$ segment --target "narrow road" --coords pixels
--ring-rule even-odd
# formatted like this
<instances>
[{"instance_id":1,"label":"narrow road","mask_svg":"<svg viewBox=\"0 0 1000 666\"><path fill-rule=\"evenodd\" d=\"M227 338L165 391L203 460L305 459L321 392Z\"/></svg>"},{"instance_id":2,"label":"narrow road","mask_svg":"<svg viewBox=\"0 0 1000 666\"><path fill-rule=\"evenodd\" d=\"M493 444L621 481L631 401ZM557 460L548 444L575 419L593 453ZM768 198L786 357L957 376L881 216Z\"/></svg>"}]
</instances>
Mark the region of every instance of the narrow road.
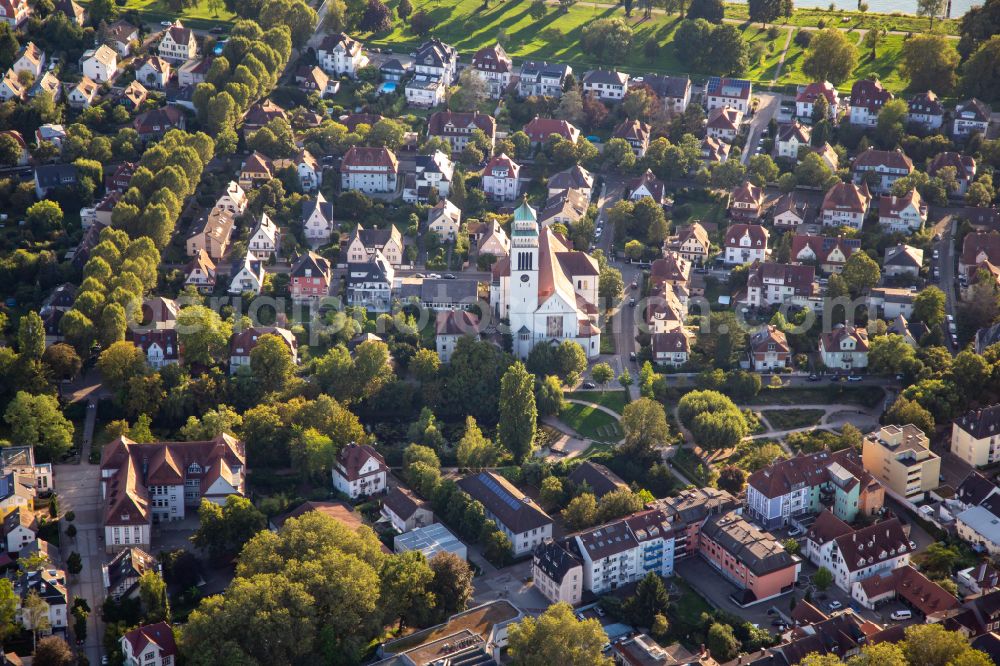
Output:
<instances>
[{"instance_id":1,"label":"narrow road","mask_svg":"<svg viewBox=\"0 0 1000 666\"><path fill-rule=\"evenodd\" d=\"M747 135L747 139L741 157L741 163L747 165L751 157L756 154L756 147L760 138L772 119L777 113L780 103L780 95L764 93L756 95L760 101L757 111L750 123Z\"/></svg>"},{"instance_id":2,"label":"narrow road","mask_svg":"<svg viewBox=\"0 0 1000 666\"><path fill-rule=\"evenodd\" d=\"M772 80L772 85L775 85L781 74L791 40L794 32L795 32L794 28L790 27L787 30L786 40L783 47L782 52L776 67L774 76Z\"/></svg>"}]
</instances>

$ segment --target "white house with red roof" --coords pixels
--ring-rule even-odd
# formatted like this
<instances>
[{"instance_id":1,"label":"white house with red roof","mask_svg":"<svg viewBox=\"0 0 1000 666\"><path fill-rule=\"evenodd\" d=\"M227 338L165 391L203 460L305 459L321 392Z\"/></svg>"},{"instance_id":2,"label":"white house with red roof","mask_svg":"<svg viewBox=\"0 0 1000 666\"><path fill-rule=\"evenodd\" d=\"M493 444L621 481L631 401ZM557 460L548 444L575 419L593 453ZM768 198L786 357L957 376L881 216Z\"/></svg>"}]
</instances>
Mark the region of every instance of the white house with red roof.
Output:
<instances>
[{"instance_id":1,"label":"white house with red roof","mask_svg":"<svg viewBox=\"0 0 1000 666\"><path fill-rule=\"evenodd\" d=\"M97 48L85 51L81 56L80 65L83 76L98 83L105 83L113 80L117 74L118 55L115 51L106 45L102 45Z\"/></svg>"},{"instance_id":2,"label":"white house with red roof","mask_svg":"<svg viewBox=\"0 0 1000 666\"><path fill-rule=\"evenodd\" d=\"M753 369L759 372L773 370L788 367L791 359L791 350L784 332L771 325L766 325L750 337L750 358Z\"/></svg>"},{"instance_id":3,"label":"white house with red roof","mask_svg":"<svg viewBox=\"0 0 1000 666\"><path fill-rule=\"evenodd\" d=\"M811 139L811 128L796 121L790 124L783 125L778 128L777 136L775 142L775 151L777 156L789 159L798 162L799 149L803 146L809 146Z\"/></svg>"},{"instance_id":4,"label":"white house with red roof","mask_svg":"<svg viewBox=\"0 0 1000 666\"><path fill-rule=\"evenodd\" d=\"M537 115L524 126L523 130L534 145L544 145L549 139L554 134L565 140L576 143L580 135L580 130L570 123L564 120L549 118L542 118Z\"/></svg>"},{"instance_id":5,"label":"white house with red roof","mask_svg":"<svg viewBox=\"0 0 1000 666\"><path fill-rule=\"evenodd\" d=\"M820 217L824 226L847 227L855 229L860 229L872 199L866 183L862 182L860 186L853 183L838 182L825 194L820 211Z\"/></svg>"},{"instance_id":6,"label":"white house with red roof","mask_svg":"<svg viewBox=\"0 0 1000 666\"><path fill-rule=\"evenodd\" d=\"M839 96L835 87L827 81L809 83L796 95L796 118L811 118L816 100L821 96L826 98L828 105L828 116L831 120L836 118L839 107Z\"/></svg>"},{"instance_id":7,"label":"white house with red roof","mask_svg":"<svg viewBox=\"0 0 1000 666\"><path fill-rule=\"evenodd\" d=\"M394 192L397 186L398 162L394 153L387 148L351 146L342 160L341 166L342 190L356 190L366 193L385 193Z\"/></svg>"},{"instance_id":8,"label":"white house with red roof","mask_svg":"<svg viewBox=\"0 0 1000 666\"><path fill-rule=\"evenodd\" d=\"M297 364L297 341L293 334L288 329L272 326L258 326L244 329L233 334L230 343L230 374L235 374L241 367L250 365L251 352L259 343L261 338L266 335L272 335L277 337L285 343L289 350L292 362Z\"/></svg>"},{"instance_id":9,"label":"white house with red roof","mask_svg":"<svg viewBox=\"0 0 1000 666\"><path fill-rule=\"evenodd\" d=\"M496 201L515 201L519 192L519 181L520 165L504 153L491 158L483 173L483 189L487 196Z\"/></svg>"},{"instance_id":10,"label":"white house with red roof","mask_svg":"<svg viewBox=\"0 0 1000 666\"><path fill-rule=\"evenodd\" d=\"M928 206L915 188L904 196L886 195L880 197L878 209L880 225L890 231L895 232L911 233L920 229L927 220L928 212Z\"/></svg>"},{"instance_id":11,"label":"white house with red roof","mask_svg":"<svg viewBox=\"0 0 1000 666\"><path fill-rule=\"evenodd\" d=\"M831 369L851 370L867 367L868 363L869 340L867 330L850 325L838 324L833 330L820 336L819 347L821 358L825 366Z\"/></svg>"},{"instance_id":12,"label":"white house with red roof","mask_svg":"<svg viewBox=\"0 0 1000 666\"><path fill-rule=\"evenodd\" d=\"M472 68L481 75L486 82L491 99L499 99L510 85L513 68L512 60L498 42L494 46L483 47L472 56Z\"/></svg>"},{"instance_id":13,"label":"white house with red roof","mask_svg":"<svg viewBox=\"0 0 1000 666\"><path fill-rule=\"evenodd\" d=\"M0 20L6 23L15 29L20 27L30 17L32 12L28 0L0 0Z\"/></svg>"},{"instance_id":14,"label":"white house with red roof","mask_svg":"<svg viewBox=\"0 0 1000 666\"><path fill-rule=\"evenodd\" d=\"M340 32L326 35L316 52L318 63L324 72L338 76L345 75L355 79L358 70L367 65L369 60L363 51L362 44L344 33Z\"/></svg>"},{"instance_id":15,"label":"white house with red roof","mask_svg":"<svg viewBox=\"0 0 1000 666\"><path fill-rule=\"evenodd\" d=\"M741 125L743 121L743 114L738 108L728 107L716 108L709 112L706 128L706 133L708 137L714 138L732 143L739 133Z\"/></svg>"},{"instance_id":16,"label":"white house with red roof","mask_svg":"<svg viewBox=\"0 0 1000 666\"><path fill-rule=\"evenodd\" d=\"M340 450L332 470L333 488L353 499L364 496L371 496L386 490L388 469L382 456L370 446L351 443Z\"/></svg>"},{"instance_id":17,"label":"white house with red roof","mask_svg":"<svg viewBox=\"0 0 1000 666\"><path fill-rule=\"evenodd\" d=\"M764 192L761 187L750 181L745 181L734 189L731 195L729 207L729 214L733 219L750 221L758 219L761 215L764 202Z\"/></svg>"},{"instance_id":18,"label":"white house with red roof","mask_svg":"<svg viewBox=\"0 0 1000 666\"><path fill-rule=\"evenodd\" d=\"M951 166L955 171L955 177L959 188L949 195L956 197L963 197L967 192L977 173L977 164L974 157L953 151L946 151L937 154L931 159L927 167L927 174L932 177L942 175L941 170Z\"/></svg>"},{"instance_id":19,"label":"white house with red roof","mask_svg":"<svg viewBox=\"0 0 1000 666\"><path fill-rule=\"evenodd\" d=\"M32 42L27 42L17 53L13 64L11 68L18 74L22 72L28 72L32 75L32 80L40 76L44 68L46 57L45 53L37 46Z\"/></svg>"},{"instance_id":20,"label":"white house with red roof","mask_svg":"<svg viewBox=\"0 0 1000 666\"><path fill-rule=\"evenodd\" d=\"M244 495L246 463L244 443L227 434L221 434L213 439L205 441L139 443L122 436L107 444L102 451L100 486L106 551L110 553L132 545L149 550L152 523L184 519L187 510L196 509L202 498L222 505L229 495Z\"/></svg>"},{"instance_id":21,"label":"white house with red roof","mask_svg":"<svg viewBox=\"0 0 1000 666\"><path fill-rule=\"evenodd\" d=\"M900 149L888 151L868 148L857 156L852 165L854 184L860 184L865 181L874 193L888 193L897 179L910 175L915 170L912 160Z\"/></svg>"},{"instance_id":22,"label":"white house with red roof","mask_svg":"<svg viewBox=\"0 0 1000 666\"><path fill-rule=\"evenodd\" d=\"M161 622L154 624L141 626L126 633L120 640L122 653L125 666L174 666L179 653L172 627L166 622Z\"/></svg>"},{"instance_id":23,"label":"white house with red roof","mask_svg":"<svg viewBox=\"0 0 1000 666\"><path fill-rule=\"evenodd\" d=\"M725 248L725 263L731 265L739 265L766 260L768 253L768 245L769 233L764 226L753 224L733 224L726 231L724 244Z\"/></svg>"}]
</instances>

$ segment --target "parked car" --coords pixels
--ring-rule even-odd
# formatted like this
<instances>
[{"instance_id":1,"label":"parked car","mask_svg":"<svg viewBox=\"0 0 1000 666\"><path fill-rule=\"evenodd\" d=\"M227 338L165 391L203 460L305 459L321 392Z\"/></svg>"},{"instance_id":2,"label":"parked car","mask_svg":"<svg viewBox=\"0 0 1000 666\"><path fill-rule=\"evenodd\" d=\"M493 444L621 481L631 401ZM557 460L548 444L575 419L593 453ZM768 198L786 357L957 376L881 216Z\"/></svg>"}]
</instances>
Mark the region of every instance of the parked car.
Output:
<instances>
[{"instance_id":1,"label":"parked car","mask_svg":"<svg viewBox=\"0 0 1000 666\"><path fill-rule=\"evenodd\" d=\"M842 603L836 600L831 600L827 605L828 610L833 611L839 610L843 607Z\"/></svg>"},{"instance_id":2,"label":"parked car","mask_svg":"<svg viewBox=\"0 0 1000 666\"><path fill-rule=\"evenodd\" d=\"M597 385L593 382L587 381L582 384L583 389L595 389Z\"/></svg>"},{"instance_id":3,"label":"parked car","mask_svg":"<svg viewBox=\"0 0 1000 666\"><path fill-rule=\"evenodd\" d=\"M801 528L797 527L794 527L788 531L790 532L788 533L790 537L795 537L800 535L804 532Z\"/></svg>"},{"instance_id":4,"label":"parked car","mask_svg":"<svg viewBox=\"0 0 1000 666\"><path fill-rule=\"evenodd\" d=\"M847 381L852 382L859 382L864 378L858 375L851 375L847 377Z\"/></svg>"},{"instance_id":5,"label":"parked car","mask_svg":"<svg viewBox=\"0 0 1000 666\"><path fill-rule=\"evenodd\" d=\"M821 379L820 378L817 374L813 373L808 376L807 380L813 382L818 381Z\"/></svg>"},{"instance_id":6,"label":"parked car","mask_svg":"<svg viewBox=\"0 0 1000 666\"><path fill-rule=\"evenodd\" d=\"M636 303L636 302L635 298L630 298L629 302L629 306L631 307L635 307Z\"/></svg>"},{"instance_id":7,"label":"parked car","mask_svg":"<svg viewBox=\"0 0 1000 666\"><path fill-rule=\"evenodd\" d=\"M916 550L917 549L917 545L914 541L910 540L909 543L909 545L912 550Z\"/></svg>"},{"instance_id":8,"label":"parked car","mask_svg":"<svg viewBox=\"0 0 1000 666\"><path fill-rule=\"evenodd\" d=\"M895 611L890 614L890 619L897 621L903 620L907 620L912 618L912 611L903 609Z\"/></svg>"},{"instance_id":9,"label":"parked car","mask_svg":"<svg viewBox=\"0 0 1000 666\"><path fill-rule=\"evenodd\" d=\"M637 355L636 357L636 352L632 351L634 352L630 352L629 357L630 357L630 361L636 361Z\"/></svg>"},{"instance_id":10,"label":"parked car","mask_svg":"<svg viewBox=\"0 0 1000 666\"><path fill-rule=\"evenodd\" d=\"M442 279L451 280L457 279L455 275L450 273L448 274L444 274Z\"/></svg>"}]
</instances>

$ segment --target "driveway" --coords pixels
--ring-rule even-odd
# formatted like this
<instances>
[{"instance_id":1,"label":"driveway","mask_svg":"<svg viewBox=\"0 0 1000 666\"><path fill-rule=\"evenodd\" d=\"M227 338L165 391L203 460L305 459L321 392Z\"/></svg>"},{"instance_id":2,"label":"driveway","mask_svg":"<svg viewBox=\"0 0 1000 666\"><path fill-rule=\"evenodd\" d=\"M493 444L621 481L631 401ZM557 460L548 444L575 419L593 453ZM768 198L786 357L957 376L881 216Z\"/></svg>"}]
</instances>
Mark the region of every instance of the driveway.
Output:
<instances>
[{"instance_id":1,"label":"driveway","mask_svg":"<svg viewBox=\"0 0 1000 666\"><path fill-rule=\"evenodd\" d=\"M83 463L76 465L54 465L54 482L61 512L74 511L77 534L74 539L69 539L64 532L61 536L61 552L64 562L71 552L75 551L81 555L83 567L79 575L69 577L68 585L71 596L81 597L87 600L92 612L88 619L88 631L84 649L91 664L100 664L104 626L100 618L100 609L105 597L103 587L101 567L105 561L104 542L98 538L103 536L99 483L100 475L100 466Z\"/></svg>"},{"instance_id":2,"label":"driveway","mask_svg":"<svg viewBox=\"0 0 1000 666\"><path fill-rule=\"evenodd\" d=\"M499 599L507 599L526 613L537 616L546 610L551 603L534 587L533 582L527 581L531 574L532 562L530 558L510 566L483 575L473 580L474 591L471 605L478 605Z\"/></svg>"},{"instance_id":3,"label":"driveway","mask_svg":"<svg viewBox=\"0 0 1000 666\"><path fill-rule=\"evenodd\" d=\"M725 578L703 558L697 555L693 555L675 561L675 576L683 580L698 592L714 607L735 615L770 631L777 633L771 623L775 618L767 614L768 609L775 607L781 612L788 614L791 594L788 594L744 608L738 605L729 597L739 589ZM797 588L795 592L798 600L802 599L803 591Z\"/></svg>"}]
</instances>

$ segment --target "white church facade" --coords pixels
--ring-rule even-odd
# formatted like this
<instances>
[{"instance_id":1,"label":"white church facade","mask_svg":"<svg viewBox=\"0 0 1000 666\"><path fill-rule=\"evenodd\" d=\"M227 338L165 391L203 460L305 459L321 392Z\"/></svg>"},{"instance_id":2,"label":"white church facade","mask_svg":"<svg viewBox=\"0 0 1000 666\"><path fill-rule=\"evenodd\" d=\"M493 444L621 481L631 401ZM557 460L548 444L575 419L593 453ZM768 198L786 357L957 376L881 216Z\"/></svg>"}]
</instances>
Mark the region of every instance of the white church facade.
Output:
<instances>
[{"instance_id":1,"label":"white church facade","mask_svg":"<svg viewBox=\"0 0 1000 666\"><path fill-rule=\"evenodd\" d=\"M597 306L599 269L596 260L583 252L571 250L566 240L548 227L539 230L536 211L524 201L515 212L512 227L510 257L495 264L491 301L496 315L502 319L508 319L513 340L513 351L520 358L525 358L537 343L571 340L579 343L589 358L596 358L600 352L600 332Z\"/></svg>"}]
</instances>

